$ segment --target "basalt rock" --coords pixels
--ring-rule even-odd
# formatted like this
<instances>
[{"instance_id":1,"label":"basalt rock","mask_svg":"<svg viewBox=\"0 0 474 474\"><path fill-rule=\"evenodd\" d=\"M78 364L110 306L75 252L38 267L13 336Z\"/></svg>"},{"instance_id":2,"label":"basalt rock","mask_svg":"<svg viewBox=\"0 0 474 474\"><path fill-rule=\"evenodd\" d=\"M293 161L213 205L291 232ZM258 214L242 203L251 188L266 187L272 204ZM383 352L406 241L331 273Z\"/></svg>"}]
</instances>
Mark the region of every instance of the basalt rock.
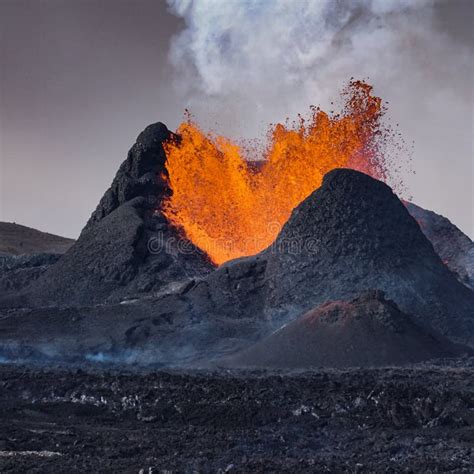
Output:
<instances>
[{"instance_id":1,"label":"basalt rock","mask_svg":"<svg viewBox=\"0 0 474 474\"><path fill-rule=\"evenodd\" d=\"M340 370L258 372L161 371L156 366L146 370L111 368L107 371L85 365L79 370L66 370L62 367L30 368L19 365L0 364L0 471L5 472L116 472L151 473L178 472L239 473L266 472L299 473L331 472L336 473L370 473L399 472L425 474L436 472L473 473L472 439L474 426L472 381L474 377L473 360L447 362L443 365L421 364L414 367Z\"/></svg>"},{"instance_id":2,"label":"basalt rock","mask_svg":"<svg viewBox=\"0 0 474 474\"><path fill-rule=\"evenodd\" d=\"M414 318L401 312L394 302L385 299L383 292L375 290L362 293L359 297L347 302L335 301L326 303L312 310L269 336L252 347L225 360L221 364L234 367L297 368L320 367L366 367L402 365L446 357L453 357L470 353L474 355L474 351L454 344L436 332L421 327L416 324Z\"/></svg>"},{"instance_id":3,"label":"basalt rock","mask_svg":"<svg viewBox=\"0 0 474 474\"><path fill-rule=\"evenodd\" d=\"M66 238L14 223L0 222L0 295L13 294L20 292L38 278L52 265L57 262L64 253L74 244L74 240Z\"/></svg>"},{"instance_id":4,"label":"basalt rock","mask_svg":"<svg viewBox=\"0 0 474 474\"><path fill-rule=\"evenodd\" d=\"M297 315L327 301L351 299L367 288L379 288L406 313L413 315L420 324L434 327L444 335L466 342L474 343L474 293L458 281L450 270L445 266L420 228L402 203L387 185L362 173L347 169L336 169L326 175L322 185L297 207L272 246L263 252L259 258L267 259L265 279L265 311L269 314Z\"/></svg>"},{"instance_id":5,"label":"basalt rock","mask_svg":"<svg viewBox=\"0 0 474 474\"><path fill-rule=\"evenodd\" d=\"M474 290L474 242L458 228L446 218L431 211L422 208L410 202L404 202L408 210L418 223L425 236L429 239L437 253L445 264L458 278L461 282L470 288Z\"/></svg>"},{"instance_id":6,"label":"basalt rock","mask_svg":"<svg viewBox=\"0 0 474 474\"><path fill-rule=\"evenodd\" d=\"M61 258L61 254L41 253L43 254L19 255L0 255L0 294L18 292L40 277L49 267L57 262Z\"/></svg>"},{"instance_id":7,"label":"basalt rock","mask_svg":"<svg viewBox=\"0 0 474 474\"><path fill-rule=\"evenodd\" d=\"M116 209L130 201L138 197L142 198L141 209L152 211L158 208L161 201L169 192L165 177L167 173L165 166L166 157L162 145L164 141L170 138L172 134L163 123L158 122L147 127L138 137L128 154L127 158L120 167L110 187L103 196L82 232L87 232Z\"/></svg>"},{"instance_id":8,"label":"basalt rock","mask_svg":"<svg viewBox=\"0 0 474 474\"><path fill-rule=\"evenodd\" d=\"M171 227L160 210L161 203L170 191L166 182L165 155L162 142L173 136L161 122L147 127L139 136L102 199L76 242L65 255L34 282L21 294L15 294L3 299L1 304L12 306L86 305L119 300L126 296L154 292L170 282L208 273L212 267L207 257Z\"/></svg>"}]
</instances>

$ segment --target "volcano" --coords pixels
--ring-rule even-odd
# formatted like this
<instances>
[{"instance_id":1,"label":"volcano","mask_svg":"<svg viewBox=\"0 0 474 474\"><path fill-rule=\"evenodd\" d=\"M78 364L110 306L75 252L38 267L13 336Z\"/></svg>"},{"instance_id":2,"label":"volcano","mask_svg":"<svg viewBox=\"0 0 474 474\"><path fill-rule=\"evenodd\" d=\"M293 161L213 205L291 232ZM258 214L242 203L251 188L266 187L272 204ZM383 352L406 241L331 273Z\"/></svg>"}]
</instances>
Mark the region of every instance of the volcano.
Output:
<instances>
[{"instance_id":1,"label":"volcano","mask_svg":"<svg viewBox=\"0 0 474 474\"><path fill-rule=\"evenodd\" d=\"M172 136L164 124L156 123L147 127L138 137L118 171L110 187L103 196L77 241L67 253L38 280L20 294L10 295L7 304L36 306L93 304L106 301L117 301L125 296L154 291L170 283L198 274L207 274L213 267L208 257L172 227L162 213L157 209L164 198L170 191L165 179L166 172L163 142Z\"/></svg>"},{"instance_id":2,"label":"volcano","mask_svg":"<svg viewBox=\"0 0 474 474\"><path fill-rule=\"evenodd\" d=\"M343 106L340 113L326 112L314 106L307 118L300 117L292 123L278 124L268 127L266 143L254 142L252 146L234 141L224 136L203 132L190 116L178 129L180 140L171 140L165 143L167 179L173 192L164 200L162 210L171 223L178 227L218 265L233 259L254 254L263 250L274 241L280 229L288 219L292 210L321 185L323 177L331 169L345 167L359 170L377 179L397 181L391 172L390 154L380 152L387 148L402 147L389 126L381 121L385 111L381 98L373 95L373 87L365 82L351 80L342 93Z\"/></svg>"},{"instance_id":3,"label":"volcano","mask_svg":"<svg viewBox=\"0 0 474 474\"><path fill-rule=\"evenodd\" d=\"M406 208L387 185L355 170L342 169L330 171L325 177L322 186L297 207L272 246L261 255L266 261L266 304L273 312L292 313L295 307L305 311L326 301L352 298L369 287L381 289L406 313L414 315L421 324L431 325L445 335L471 341L474 334L474 293L457 281L453 274L443 263Z\"/></svg>"},{"instance_id":4,"label":"volcano","mask_svg":"<svg viewBox=\"0 0 474 474\"><path fill-rule=\"evenodd\" d=\"M173 191L167 178L167 159L163 142L177 139L162 123L148 126L139 136L77 241L58 261L47 268L38 279L18 290L3 295L1 300L0 345L8 348L10 356L19 348L26 347L26 354L37 354L40 347L59 356L63 353L76 360L98 353L120 358L128 351L145 351L147 360L159 359L161 363L173 365L201 363L246 349L290 321L329 301L351 301L369 288L380 290L419 326L464 344L474 345L474 295L441 260L418 224L389 186L367 174L350 169L334 169L325 175L321 185L296 207L274 241L258 254L229 261L216 268L209 257L170 221L160 208Z\"/></svg>"},{"instance_id":5,"label":"volcano","mask_svg":"<svg viewBox=\"0 0 474 474\"><path fill-rule=\"evenodd\" d=\"M452 357L474 352L470 349L455 345L437 333L425 329L417 325L412 317L402 313L394 302L385 299L382 291L368 291L348 302L338 301L328 302L310 311L250 348L221 362L225 366L240 367L303 368L328 366L332 367L379 366L402 365L445 357Z\"/></svg>"}]
</instances>

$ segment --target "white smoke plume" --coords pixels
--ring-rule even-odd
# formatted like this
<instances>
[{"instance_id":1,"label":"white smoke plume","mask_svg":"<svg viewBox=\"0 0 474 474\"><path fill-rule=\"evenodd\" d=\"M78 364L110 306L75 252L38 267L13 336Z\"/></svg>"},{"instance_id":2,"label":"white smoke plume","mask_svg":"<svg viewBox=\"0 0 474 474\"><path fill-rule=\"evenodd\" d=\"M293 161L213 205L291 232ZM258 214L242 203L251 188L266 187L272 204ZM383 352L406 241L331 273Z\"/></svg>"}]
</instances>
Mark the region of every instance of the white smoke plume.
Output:
<instances>
[{"instance_id":1,"label":"white smoke plume","mask_svg":"<svg viewBox=\"0 0 474 474\"><path fill-rule=\"evenodd\" d=\"M469 130L472 125L472 48L452 36L439 25L438 10L443 0L168 0L170 10L185 21L185 29L174 38L169 55L176 72L176 81L187 105L200 124L233 137L251 137L260 135L269 123L296 117L298 113L306 113L310 105L321 105L325 110L337 109L338 93L351 77L368 80L375 88L375 93L389 102L389 116L394 124L398 123L406 142L415 141L414 166L418 176L407 175L405 179L418 203L444 213L463 225L464 231L472 232L472 217L459 210L458 201L472 199L472 136ZM450 191L457 199L447 197ZM461 197L459 189L465 190Z\"/></svg>"}]
</instances>

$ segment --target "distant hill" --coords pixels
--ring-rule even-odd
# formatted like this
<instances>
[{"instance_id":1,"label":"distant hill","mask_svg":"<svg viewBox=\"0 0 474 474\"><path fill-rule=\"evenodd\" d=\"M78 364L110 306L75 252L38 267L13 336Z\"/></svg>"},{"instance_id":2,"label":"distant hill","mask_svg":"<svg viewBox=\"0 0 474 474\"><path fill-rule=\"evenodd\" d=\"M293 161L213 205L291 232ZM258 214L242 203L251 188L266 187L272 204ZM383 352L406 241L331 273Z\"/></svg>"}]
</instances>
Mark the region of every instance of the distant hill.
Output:
<instances>
[{"instance_id":1,"label":"distant hill","mask_svg":"<svg viewBox=\"0 0 474 474\"><path fill-rule=\"evenodd\" d=\"M458 278L462 283L474 290L474 242L451 222L446 218L433 212L422 208L412 203L406 202L404 204L411 215L418 223L422 231L432 244L436 252L448 267Z\"/></svg>"},{"instance_id":2,"label":"distant hill","mask_svg":"<svg viewBox=\"0 0 474 474\"><path fill-rule=\"evenodd\" d=\"M65 253L72 245L75 241L71 239L44 232L38 230L14 223L0 222L0 254L15 255L24 255L44 253L59 254Z\"/></svg>"}]
</instances>

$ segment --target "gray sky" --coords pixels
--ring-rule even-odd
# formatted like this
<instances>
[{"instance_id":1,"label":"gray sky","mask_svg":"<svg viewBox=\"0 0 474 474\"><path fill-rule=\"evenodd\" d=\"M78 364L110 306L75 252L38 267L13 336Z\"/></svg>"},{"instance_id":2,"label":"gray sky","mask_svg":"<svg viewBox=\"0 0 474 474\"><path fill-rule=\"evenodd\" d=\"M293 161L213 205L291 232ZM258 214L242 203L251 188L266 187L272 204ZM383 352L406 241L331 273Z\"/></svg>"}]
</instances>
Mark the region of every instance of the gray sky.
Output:
<instances>
[{"instance_id":1,"label":"gray sky","mask_svg":"<svg viewBox=\"0 0 474 474\"><path fill-rule=\"evenodd\" d=\"M198 116L213 110L202 106L214 102L227 103L225 95L210 95L203 88L195 87L192 92L183 88L182 75L194 86L194 76L177 63L171 64L168 58L171 37L184 30L189 16L180 19L168 12L166 2L154 0L0 0L0 221L13 221L69 237L76 237L113 177L138 133L148 124L160 120L173 130L181 120L185 106L194 106ZM407 175L406 180L416 203L447 216L465 232L474 236L473 193L472 27L474 2L467 0L436 1L429 33L436 43L432 48L423 41L412 52L424 69L414 68L413 75L417 82L401 82L388 79L390 56L380 63L383 74L375 75L376 91L389 100L393 119L399 122L406 139L415 141L414 162L415 176ZM362 67L347 76L357 76L366 72ZM229 131L224 122L226 117L222 115L222 131ZM452 70L463 60L463 70ZM466 69L466 47L470 52ZM403 72L409 77L412 71L407 70ZM337 86L332 94L337 97Z\"/></svg>"}]
</instances>

